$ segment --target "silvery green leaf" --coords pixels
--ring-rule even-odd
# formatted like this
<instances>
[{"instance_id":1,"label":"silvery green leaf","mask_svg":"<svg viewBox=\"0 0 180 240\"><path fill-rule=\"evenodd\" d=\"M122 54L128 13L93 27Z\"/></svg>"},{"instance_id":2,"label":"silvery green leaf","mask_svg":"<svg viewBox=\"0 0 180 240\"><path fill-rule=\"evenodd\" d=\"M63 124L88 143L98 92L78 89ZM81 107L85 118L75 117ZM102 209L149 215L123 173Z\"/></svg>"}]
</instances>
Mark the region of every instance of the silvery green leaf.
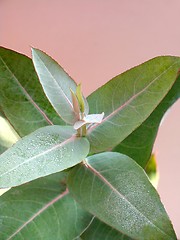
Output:
<instances>
[{"instance_id":1,"label":"silvery green leaf","mask_svg":"<svg viewBox=\"0 0 180 240\"><path fill-rule=\"evenodd\" d=\"M89 141L85 138L76 137L75 131L73 127L61 126L55 126L48 126L37 130L31 134L21 139L15 144L1 155L0 156L0 187L3 188L15 186L28 182L34 179L54 173L58 172L71 167L79 163L86 157L89 152Z\"/></svg>"},{"instance_id":2,"label":"silvery green leaf","mask_svg":"<svg viewBox=\"0 0 180 240\"><path fill-rule=\"evenodd\" d=\"M78 117L75 112L73 108L73 106L70 89L72 89L75 93L77 85L76 84L73 80L64 70L58 63L49 56L43 52L37 49L32 48L32 59L37 73L45 93L50 102L56 111L61 117L63 120L69 124L74 124L78 119Z\"/></svg>"}]
</instances>

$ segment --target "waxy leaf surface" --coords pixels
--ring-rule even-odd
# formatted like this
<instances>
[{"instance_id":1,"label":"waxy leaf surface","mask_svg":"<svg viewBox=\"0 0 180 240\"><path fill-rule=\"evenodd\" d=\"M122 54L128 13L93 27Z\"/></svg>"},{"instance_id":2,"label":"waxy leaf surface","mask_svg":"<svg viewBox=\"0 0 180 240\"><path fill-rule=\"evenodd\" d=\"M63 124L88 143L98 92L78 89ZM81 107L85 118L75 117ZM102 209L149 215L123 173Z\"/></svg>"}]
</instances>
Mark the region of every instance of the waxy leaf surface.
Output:
<instances>
[{"instance_id":1,"label":"waxy leaf surface","mask_svg":"<svg viewBox=\"0 0 180 240\"><path fill-rule=\"evenodd\" d=\"M85 232L81 235L81 239L84 240L133 240L133 239L121 233L115 229L113 227L109 226L101 221L99 219L95 218Z\"/></svg>"},{"instance_id":2,"label":"waxy leaf surface","mask_svg":"<svg viewBox=\"0 0 180 240\"><path fill-rule=\"evenodd\" d=\"M76 113L73 107L72 97L71 94L71 89L74 93L76 90L77 85L76 84L70 77L59 65L59 64L50 57L43 52L37 49L32 49L32 52L33 62L41 83L45 93L47 97L56 111L61 117L64 121L68 123L73 125L78 119L79 116Z\"/></svg>"},{"instance_id":3,"label":"waxy leaf surface","mask_svg":"<svg viewBox=\"0 0 180 240\"><path fill-rule=\"evenodd\" d=\"M22 184L31 180L57 172L66 169L75 165L81 162L87 155L89 151L89 143L87 139L83 138L77 138L72 127L61 126L57 126L48 126L37 130L31 134L25 137L20 140L14 145L0 156L0 188L10 187Z\"/></svg>"},{"instance_id":4,"label":"waxy leaf surface","mask_svg":"<svg viewBox=\"0 0 180 240\"><path fill-rule=\"evenodd\" d=\"M77 238L87 227L91 221L92 216L81 208L69 194L64 182L65 182L65 173L59 173L35 180L27 184L13 188L0 197L0 240L11 240L9 239L17 240L24 239L53 240L72 240Z\"/></svg>"},{"instance_id":5,"label":"waxy leaf surface","mask_svg":"<svg viewBox=\"0 0 180 240\"><path fill-rule=\"evenodd\" d=\"M153 146L157 133L159 125L163 116L167 110L180 96L180 78L179 76L173 86L165 97L152 113L147 119L145 122L144 122L134 131L125 139L117 146L113 149L113 151L122 153L127 155L132 158L140 165L144 168L147 164L151 154Z\"/></svg>"},{"instance_id":6,"label":"waxy leaf surface","mask_svg":"<svg viewBox=\"0 0 180 240\"><path fill-rule=\"evenodd\" d=\"M114 147L120 143L145 121L169 91L176 80L180 66L180 58L176 57L164 56L166 57L157 57L134 68L114 78L89 96L88 101L90 109L90 113L94 114L104 112L105 114L104 118L101 123L90 128L87 136L91 145L91 153L105 151Z\"/></svg>"},{"instance_id":7,"label":"waxy leaf surface","mask_svg":"<svg viewBox=\"0 0 180 240\"><path fill-rule=\"evenodd\" d=\"M64 123L57 114L49 102L44 93L41 85L36 74L33 64L31 59L26 56L5 48L0 47L0 107L3 111L6 117L18 134L18 135L22 137L30 133L43 126L55 124L64 125Z\"/></svg>"},{"instance_id":8,"label":"waxy leaf surface","mask_svg":"<svg viewBox=\"0 0 180 240\"><path fill-rule=\"evenodd\" d=\"M106 153L102 153L88 157L87 160L71 169L68 178L68 187L71 193L74 197L85 209L98 218L118 231L134 239L143 240L168 240L176 239L176 237L170 221L161 202L157 192L151 184L143 169L133 160L127 156L119 153L108 152Z\"/></svg>"}]
</instances>

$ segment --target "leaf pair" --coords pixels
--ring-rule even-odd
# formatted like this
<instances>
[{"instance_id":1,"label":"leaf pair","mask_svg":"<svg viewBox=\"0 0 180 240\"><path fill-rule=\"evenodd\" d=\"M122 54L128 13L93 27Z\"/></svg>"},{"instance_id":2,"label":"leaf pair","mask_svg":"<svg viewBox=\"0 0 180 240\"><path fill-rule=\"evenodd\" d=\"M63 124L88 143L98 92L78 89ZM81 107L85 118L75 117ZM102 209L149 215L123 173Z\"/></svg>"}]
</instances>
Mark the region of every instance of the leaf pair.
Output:
<instances>
[{"instance_id":1,"label":"leaf pair","mask_svg":"<svg viewBox=\"0 0 180 240\"><path fill-rule=\"evenodd\" d=\"M86 240L91 239L120 239L153 239L166 240L175 239L175 237L171 224L161 203L158 195L141 168L130 158L122 154L109 152L99 154L89 157L82 163L71 169L68 173L68 188L74 198L80 203L82 207L89 211L92 215L85 211L71 197L65 185L65 173L60 173L36 180L22 186L12 189L3 195L0 199L0 236L2 240L24 237L28 238L49 239L74 239L78 238ZM98 218L94 219L93 214ZM21 212L18 211L21 207Z\"/></svg>"},{"instance_id":2,"label":"leaf pair","mask_svg":"<svg viewBox=\"0 0 180 240\"><path fill-rule=\"evenodd\" d=\"M5 116L18 134L21 137L25 136L30 133L41 127L54 124L64 125L64 121L61 120L49 102L48 102L40 84L32 63L32 60L27 57L23 55L7 49L1 47L0 50L0 108L2 109Z\"/></svg>"},{"instance_id":3,"label":"leaf pair","mask_svg":"<svg viewBox=\"0 0 180 240\"><path fill-rule=\"evenodd\" d=\"M54 60L39 50L33 49L33 60L43 88L51 103L56 110L66 122L73 124L75 129L80 128L89 123L87 137L90 143L91 153L97 152L110 149L115 146L114 151L121 151L134 158L138 163L144 167L149 159L152 147L159 123L162 116L167 107L174 102L179 91L179 78L175 81L179 64L179 58L173 57L160 57L149 61L129 71L118 76L93 93L88 99L90 110L90 115L87 115L89 110L88 103L82 95L80 90L75 83ZM25 133L36 129L36 123L43 127L45 122L53 125L53 117L55 113L50 114L45 107L45 101L39 98L40 91L35 95L36 91L32 92L32 88L27 86L38 80L33 76L27 83L23 80L23 74L17 66L12 61L16 59L20 60L21 56L8 50L1 49L1 67L2 71L1 90L0 103L6 116L15 128L20 136L24 136ZM17 149L22 149L16 151L16 144L12 149L12 153L6 153L1 157L2 169L1 186L6 186L3 179L8 178L10 173L14 173L20 180L18 168L21 166L27 166L34 169L34 163L35 155L40 156L38 151L33 153L33 158L25 154L21 161L21 165L19 166L20 157L18 155L20 151L27 150L20 147L21 143L27 146L33 141L36 134L24 139L17 145ZM75 122L78 118L73 106L73 100L70 89L77 91L76 94L81 111L84 111L85 115L83 119ZM22 112L22 120L16 117L14 108L9 107L12 100L13 95L8 89L19 89L17 103L18 112ZM40 166L41 171L35 171L33 175L22 181L18 180L19 184L47 174L53 173L55 170L43 171ZM35 120L31 123L29 116L25 119L23 115L25 105ZM142 141L145 146L145 150L139 154L138 148L133 148L138 138L137 145ZM23 56L19 66L28 66L30 62L28 58ZM148 130L153 121L154 127L149 138L144 130ZM10 165L6 154L13 156L13 160ZM146 139L151 141L150 146L146 148ZM85 155L76 157L80 159L75 163L82 161ZM87 140L84 139L86 147L86 156L88 153ZM44 162L41 156L39 164L44 166ZM127 143L134 145L128 148L124 150ZM4 94L11 98L8 103ZM71 164L67 162L67 167L73 166L75 162ZM159 103L159 105L149 117L148 116ZM28 72L33 71L31 63ZM44 138L46 138L46 130L40 130L44 132ZM47 135L51 129L53 133L53 128L48 128ZM53 165L53 160L47 163ZM58 168L58 170L67 168L66 167ZM34 109L38 115L33 114ZM90 125L94 122L100 124ZM168 95L163 99L168 90ZM103 112L103 114L96 114L99 112ZM169 90L173 84L173 89ZM39 101L38 106L35 101ZM45 145L49 143L43 141ZM7 81L8 77L12 80ZM38 121L39 117L43 119ZM28 119L27 125L25 120ZM76 133L72 131L72 135ZM36 88L39 89L39 84ZM52 155L57 155L53 152ZM75 149L74 156L76 156Z\"/></svg>"}]
</instances>

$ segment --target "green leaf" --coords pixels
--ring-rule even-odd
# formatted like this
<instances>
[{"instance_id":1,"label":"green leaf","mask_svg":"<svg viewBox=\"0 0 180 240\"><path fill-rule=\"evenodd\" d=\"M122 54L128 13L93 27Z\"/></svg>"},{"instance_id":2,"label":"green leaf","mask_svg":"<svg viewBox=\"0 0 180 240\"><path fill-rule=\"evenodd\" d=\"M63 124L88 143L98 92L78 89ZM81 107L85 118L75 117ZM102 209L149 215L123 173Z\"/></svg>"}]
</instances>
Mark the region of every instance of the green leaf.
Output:
<instances>
[{"instance_id":1,"label":"green leaf","mask_svg":"<svg viewBox=\"0 0 180 240\"><path fill-rule=\"evenodd\" d=\"M121 233L112 227L107 225L101 221L99 219L95 218L85 232L81 235L81 239L84 240L120 240L131 240L133 239Z\"/></svg>"},{"instance_id":2,"label":"green leaf","mask_svg":"<svg viewBox=\"0 0 180 240\"><path fill-rule=\"evenodd\" d=\"M8 49L0 47L0 106L4 113L7 118L16 131L21 137L26 135L32 132L41 127L51 124L55 124L64 125L64 123L59 117L54 110L47 99L44 93L40 84L32 63L32 60L27 57L23 55Z\"/></svg>"},{"instance_id":3,"label":"green leaf","mask_svg":"<svg viewBox=\"0 0 180 240\"><path fill-rule=\"evenodd\" d=\"M121 142L145 121L170 90L176 79L178 71L180 67L180 58L176 57L164 56L166 57L157 57L134 68L116 77L89 96L88 101L90 109L90 113L96 114L94 113L104 112L105 116L101 124L93 126L89 129L87 136L91 145L91 153L98 152L113 148Z\"/></svg>"},{"instance_id":4,"label":"green leaf","mask_svg":"<svg viewBox=\"0 0 180 240\"><path fill-rule=\"evenodd\" d=\"M69 194L64 183L65 181L65 173L58 173L31 182L15 188L13 188L0 197L0 239L3 240L11 239L16 240L24 239L53 240L60 240L74 239L80 235L88 226L92 218L92 216L82 209Z\"/></svg>"},{"instance_id":5,"label":"green leaf","mask_svg":"<svg viewBox=\"0 0 180 240\"><path fill-rule=\"evenodd\" d=\"M180 77L178 77L172 88L166 96L152 113L143 124L142 124L117 146L113 149L113 151L118 152L120 152L127 155L132 158L140 165L144 168L148 162L152 151L153 146L157 133L159 125L164 114L167 110L180 96Z\"/></svg>"},{"instance_id":6,"label":"green leaf","mask_svg":"<svg viewBox=\"0 0 180 240\"><path fill-rule=\"evenodd\" d=\"M175 234L170 221L156 191L149 181L149 180L143 169L133 160L127 156L117 153L110 152L108 153L102 153L88 157L88 159L70 170L68 180L68 187L71 193L74 197L84 208L104 222L114 228L118 231L132 238L140 240L141 239L148 240L152 239L165 240L176 239Z\"/></svg>"},{"instance_id":7,"label":"green leaf","mask_svg":"<svg viewBox=\"0 0 180 240\"><path fill-rule=\"evenodd\" d=\"M61 126L57 126L48 126L37 130L31 134L21 139L14 145L0 156L0 188L10 187L22 184L31 180L57 172L71 167L81 162L87 155L89 151L89 142L84 138L79 138L74 135L74 131L72 127Z\"/></svg>"},{"instance_id":8,"label":"green leaf","mask_svg":"<svg viewBox=\"0 0 180 240\"><path fill-rule=\"evenodd\" d=\"M43 52L37 49L32 49L32 52L33 62L41 83L45 93L47 97L56 111L61 117L64 121L72 125L78 120L78 116L74 110L73 105L70 88L74 93L76 90L77 85L64 70L59 66L57 62Z\"/></svg>"}]
</instances>

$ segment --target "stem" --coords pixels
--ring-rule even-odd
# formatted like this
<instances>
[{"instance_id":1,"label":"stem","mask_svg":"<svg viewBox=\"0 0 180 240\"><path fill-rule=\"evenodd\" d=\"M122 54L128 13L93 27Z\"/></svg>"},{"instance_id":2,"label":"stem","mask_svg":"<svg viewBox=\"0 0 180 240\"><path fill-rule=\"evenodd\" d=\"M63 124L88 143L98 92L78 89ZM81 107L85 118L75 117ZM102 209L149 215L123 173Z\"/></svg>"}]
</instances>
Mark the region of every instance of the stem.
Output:
<instances>
[{"instance_id":1,"label":"stem","mask_svg":"<svg viewBox=\"0 0 180 240\"><path fill-rule=\"evenodd\" d=\"M81 137L81 128L80 128L78 129L77 130L77 137Z\"/></svg>"},{"instance_id":2,"label":"stem","mask_svg":"<svg viewBox=\"0 0 180 240\"><path fill-rule=\"evenodd\" d=\"M86 136L87 132L86 125L83 126L77 130L77 135L78 137L82 137Z\"/></svg>"},{"instance_id":3,"label":"stem","mask_svg":"<svg viewBox=\"0 0 180 240\"><path fill-rule=\"evenodd\" d=\"M86 136L87 133L86 124L84 126L83 125L81 129L82 131L82 135L83 137Z\"/></svg>"}]
</instances>

